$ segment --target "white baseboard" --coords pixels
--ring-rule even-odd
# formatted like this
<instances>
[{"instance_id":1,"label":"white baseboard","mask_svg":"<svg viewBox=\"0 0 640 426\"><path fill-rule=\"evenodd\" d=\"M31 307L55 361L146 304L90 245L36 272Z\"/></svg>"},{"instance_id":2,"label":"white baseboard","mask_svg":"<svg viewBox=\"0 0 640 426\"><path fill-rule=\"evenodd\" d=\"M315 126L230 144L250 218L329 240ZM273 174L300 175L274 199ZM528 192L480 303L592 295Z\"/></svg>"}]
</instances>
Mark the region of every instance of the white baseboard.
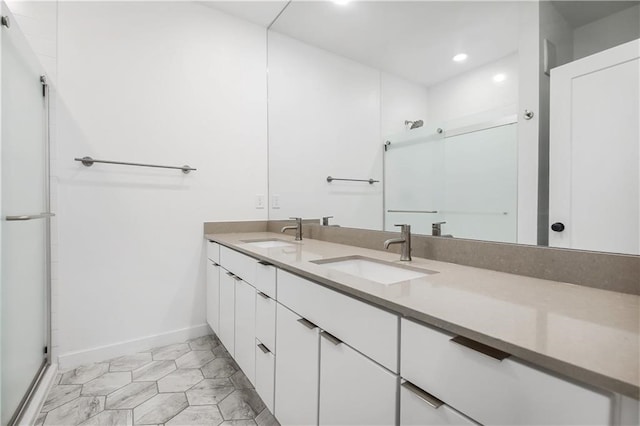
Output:
<instances>
[{"instance_id":1,"label":"white baseboard","mask_svg":"<svg viewBox=\"0 0 640 426\"><path fill-rule=\"evenodd\" d=\"M58 371L58 366L55 364L50 364L46 369L38 385L26 406L17 424L20 426L27 426L36 424L37 417L40 413L50 389L51 389Z\"/></svg>"},{"instance_id":2,"label":"white baseboard","mask_svg":"<svg viewBox=\"0 0 640 426\"><path fill-rule=\"evenodd\" d=\"M58 358L59 369L62 371L74 368L80 365L102 361L117 357L147 350L155 347L177 343L190 339L213 333L207 324L202 324L196 326L175 330L165 333L144 337L137 339L121 342L85 350L61 354Z\"/></svg>"}]
</instances>

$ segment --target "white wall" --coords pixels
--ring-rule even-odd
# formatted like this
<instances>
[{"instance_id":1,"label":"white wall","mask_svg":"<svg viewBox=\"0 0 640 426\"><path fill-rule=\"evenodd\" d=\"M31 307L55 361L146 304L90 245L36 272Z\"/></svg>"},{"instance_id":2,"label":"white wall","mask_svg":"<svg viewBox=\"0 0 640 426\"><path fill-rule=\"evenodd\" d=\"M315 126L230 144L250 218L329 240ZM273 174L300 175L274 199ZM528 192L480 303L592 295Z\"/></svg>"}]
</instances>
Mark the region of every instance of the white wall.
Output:
<instances>
[{"instance_id":1,"label":"white wall","mask_svg":"<svg viewBox=\"0 0 640 426\"><path fill-rule=\"evenodd\" d=\"M296 216L315 218L330 215L335 217L331 222L345 226L374 229L382 229L382 183L371 184L359 182L326 182L326 176L349 178L382 180L383 134L404 130L404 120L424 119L426 112L426 89L375 69L271 31L269 37L269 129L270 197L279 197L279 209L270 208L270 219L280 219Z\"/></svg>"},{"instance_id":2,"label":"white wall","mask_svg":"<svg viewBox=\"0 0 640 426\"><path fill-rule=\"evenodd\" d=\"M640 38L640 4L624 10L577 28L573 31L574 47L574 59L578 59L621 44L630 41Z\"/></svg>"},{"instance_id":3,"label":"white wall","mask_svg":"<svg viewBox=\"0 0 640 426\"><path fill-rule=\"evenodd\" d=\"M515 114L517 109L519 76L518 54L514 53L497 61L482 66L428 88L429 112L429 125L436 127L448 128L463 126ZM501 82L494 82L493 77L498 74L504 74L507 78Z\"/></svg>"},{"instance_id":4,"label":"white wall","mask_svg":"<svg viewBox=\"0 0 640 426\"><path fill-rule=\"evenodd\" d=\"M60 331L59 339L62 367L104 357L162 341L163 336L183 336L205 332L205 277L202 229L203 221L266 219L267 211L254 209L255 194L267 194L266 95L266 52L265 29L195 3L60 2L59 7L59 115L57 159L59 173L58 216L59 223ZM179 171L96 164L88 169L72 159L87 155L102 159L180 165L187 163L198 170L187 175Z\"/></svg>"}]
</instances>

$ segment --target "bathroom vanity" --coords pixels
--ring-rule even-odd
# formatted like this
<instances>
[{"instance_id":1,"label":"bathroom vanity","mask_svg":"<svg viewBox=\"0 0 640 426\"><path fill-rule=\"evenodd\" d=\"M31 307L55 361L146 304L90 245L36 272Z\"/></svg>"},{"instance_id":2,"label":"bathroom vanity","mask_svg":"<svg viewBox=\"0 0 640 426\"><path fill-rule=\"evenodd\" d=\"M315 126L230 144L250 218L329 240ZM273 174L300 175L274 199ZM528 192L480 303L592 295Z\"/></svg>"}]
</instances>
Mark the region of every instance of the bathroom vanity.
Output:
<instances>
[{"instance_id":1,"label":"bathroom vanity","mask_svg":"<svg viewBox=\"0 0 640 426\"><path fill-rule=\"evenodd\" d=\"M281 424L596 424L616 425L637 423L639 372L638 296L416 258L411 262L400 262L396 254L310 239L298 241L278 233L205 234L207 241L207 320Z\"/></svg>"}]
</instances>

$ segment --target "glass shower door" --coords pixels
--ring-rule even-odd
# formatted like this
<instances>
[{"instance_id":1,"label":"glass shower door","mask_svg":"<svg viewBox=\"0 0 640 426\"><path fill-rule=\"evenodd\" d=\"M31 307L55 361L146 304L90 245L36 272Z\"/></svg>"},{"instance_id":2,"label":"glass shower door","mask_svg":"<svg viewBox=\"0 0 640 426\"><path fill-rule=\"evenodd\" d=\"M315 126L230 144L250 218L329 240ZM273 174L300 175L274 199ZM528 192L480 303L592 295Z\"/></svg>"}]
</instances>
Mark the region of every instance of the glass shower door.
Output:
<instances>
[{"instance_id":1,"label":"glass shower door","mask_svg":"<svg viewBox=\"0 0 640 426\"><path fill-rule=\"evenodd\" d=\"M1 356L1 424L5 425L15 420L16 415L47 363L45 352L48 338L48 240L49 222L48 181L47 100L41 79L42 69L5 5L2 2L2 16L9 24L1 27L1 135L1 195L0 200L1 220L1 321L0 334Z\"/></svg>"}]
</instances>

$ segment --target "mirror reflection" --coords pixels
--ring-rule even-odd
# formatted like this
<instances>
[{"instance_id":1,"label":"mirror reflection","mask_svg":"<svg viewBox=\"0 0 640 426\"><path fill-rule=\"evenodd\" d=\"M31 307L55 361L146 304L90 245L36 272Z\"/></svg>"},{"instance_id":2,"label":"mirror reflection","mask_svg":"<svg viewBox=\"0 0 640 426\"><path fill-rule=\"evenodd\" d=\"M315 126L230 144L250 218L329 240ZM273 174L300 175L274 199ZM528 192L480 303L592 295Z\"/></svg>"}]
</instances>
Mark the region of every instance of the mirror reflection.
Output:
<instances>
[{"instance_id":1,"label":"mirror reflection","mask_svg":"<svg viewBox=\"0 0 640 426\"><path fill-rule=\"evenodd\" d=\"M639 254L640 228L638 125L638 48L640 9L637 2L588 1L516 2L294 2L289 2L268 30L269 152L270 219L334 216L330 224L360 228L393 230L396 223L412 224L413 233ZM614 217L622 226L615 232L600 225ZM586 72L594 78L581 79Z\"/></svg>"}]
</instances>

